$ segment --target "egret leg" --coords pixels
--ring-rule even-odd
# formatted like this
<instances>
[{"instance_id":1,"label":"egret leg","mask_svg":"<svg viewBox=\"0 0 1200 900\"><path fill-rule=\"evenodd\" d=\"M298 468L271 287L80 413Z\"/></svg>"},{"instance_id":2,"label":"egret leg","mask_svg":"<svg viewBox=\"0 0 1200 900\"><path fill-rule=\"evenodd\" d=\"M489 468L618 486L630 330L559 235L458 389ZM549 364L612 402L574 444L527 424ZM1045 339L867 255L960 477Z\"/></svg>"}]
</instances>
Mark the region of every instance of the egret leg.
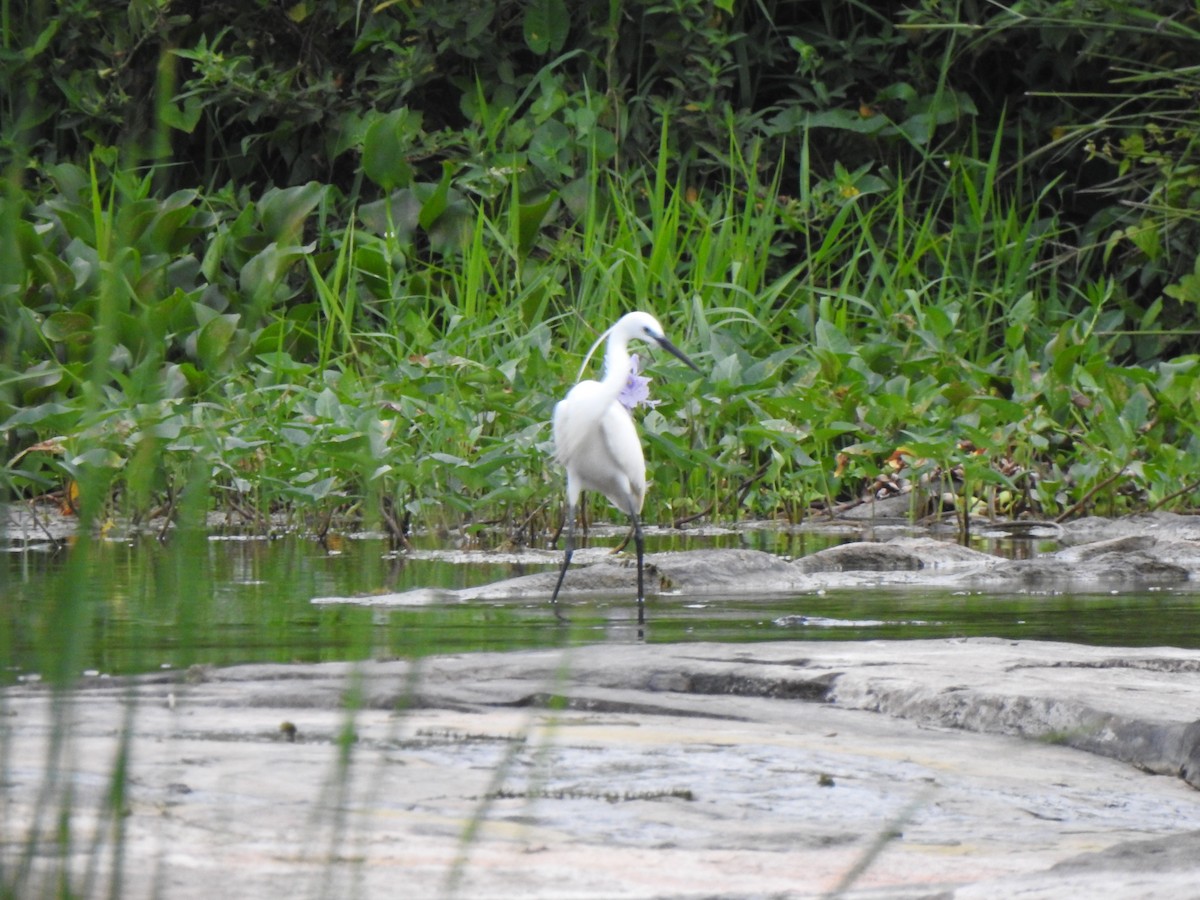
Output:
<instances>
[{"instance_id":1,"label":"egret leg","mask_svg":"<svg viewBox=\"0 0 1200 900\"><path fill-rule=\"evenodd\" d=\"M574 551L575 511L574 507L569 507L567 511L567 519L566 528L567 532L564 559L552 597L551 603L556 617L559 621L567 621L558 606L557 598Z\"/></svg>"},{"instance_id":2,"label":"egret leg","mask_svg":"<svg viewBox=\"0 0 1200 900\"><path fill-rule=\"evenodd\" d=\"M644 550L644 539L640 522L637 514L632 514L637 560L637 589L638 611L638 624L641 625L645 623L644 604L643 562Z\"/></svg>"}]
</instances>

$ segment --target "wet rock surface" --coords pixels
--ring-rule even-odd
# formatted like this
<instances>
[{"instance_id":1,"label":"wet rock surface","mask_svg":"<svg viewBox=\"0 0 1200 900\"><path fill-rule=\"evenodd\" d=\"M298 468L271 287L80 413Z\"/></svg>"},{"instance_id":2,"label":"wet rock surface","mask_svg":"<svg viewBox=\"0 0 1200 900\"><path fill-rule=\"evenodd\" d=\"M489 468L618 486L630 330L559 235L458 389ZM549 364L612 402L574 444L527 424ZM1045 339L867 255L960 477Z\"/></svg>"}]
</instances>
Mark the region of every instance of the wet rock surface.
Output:
<instances>
[{"instance_id":1,"label":"wet rock surface","mask_svg":"<svg viewBox=\"0 0 1200 900\"><path fill-rule=\"evenodd\" d=\"M1028 559L1007 559L960 545L954 539L903 535L881 540L854 540L790 561L770 553L746 549L721 549L647 554L646 583L648 593L678 593L692 595L767 595L860 585L958 586L976 590L1019 590L1026 587L1074 590L1120 587L1179 585L1200 578L1200 525L1194 517L1158 514L1119 520L1083 519L1073 523L995 523L989 526L994 532L1053 535L1060 548ZM419 590L357 598L335 597L316 598L316 603L358 603L383 606L471 600L506 600L550 596L558 573L547 571L462 590ZM560 592L563 597L626 593L636 590L636 571L631 553L616 557L605 549L576 551L577 564L569 571ZM560 558L558 553L544 551L539 558L549 567ZM870 532L887 532L890 527L876 521Z\"/></svg>"},{"instance_id":2,"label":"wet rock surface","mask_svg":"<svg viewBox=\"0 0 1200 900\"><path fill-rule=\"evenodd\" d=\"M1116 648L974 639L866 643L628 644L386 662L206 669L121 680L96 679L58 698L71 749L48 796L44 771L55 724L53 697L38 685L9 689L0 697L5 715L6 855L21 847L12 822L38 822L52 836L55 792L69 789L83 835L102 806L122 738L128 736L128 783L122 812L124 895L173 898L290 896L433 897L816 897L841 889L847 897L1191 897L1200 881L1200 792L1194 789L1200 726L1200 651ZM82 872L91 843L83 837L72 845ZM99 853L101 874L114 855Z\"/></svg>"},{"instance_id":3,"label":"wet rock surface","mask_svg":"<svg viewBox=\"0 0 1200 900\"><path fill-rule=\"evenodd\" d=\"M186 900L216 896L610 898L790 897L925 898L1190 897L1200 877L1200 651L995 640L655 645L630 632L630 641L559 650L435 657L414 662L237 667L88 682L57 697L35 684L0 691L1 864L8 873L24 859L52 880L57 811L69 802L76 837L67 853L71 867L100 885L119 864L121 889L102 893ZM853 541L795 560L743 549L650 554L647 584L652 592L728 596L800 592L840 586L921 585L980 590L1062 590L1188 583L1200 577L1200 523L1191 517L1156 515L1069 523L996 523L988 527L1054 537L1059 549L1028 559L1003 559L878 520L851 526ZM548 597L557 575L550 571L460 591L425 590L364 598L324 598L324 602L399 605L449 601ZM632 560L595 549L581 552L563 587L565 597L633 590ZM128 754L128 780L120 799L121 851L113 852L113 818L102 816L121 754Z\"/></svg>"}]
</instances>

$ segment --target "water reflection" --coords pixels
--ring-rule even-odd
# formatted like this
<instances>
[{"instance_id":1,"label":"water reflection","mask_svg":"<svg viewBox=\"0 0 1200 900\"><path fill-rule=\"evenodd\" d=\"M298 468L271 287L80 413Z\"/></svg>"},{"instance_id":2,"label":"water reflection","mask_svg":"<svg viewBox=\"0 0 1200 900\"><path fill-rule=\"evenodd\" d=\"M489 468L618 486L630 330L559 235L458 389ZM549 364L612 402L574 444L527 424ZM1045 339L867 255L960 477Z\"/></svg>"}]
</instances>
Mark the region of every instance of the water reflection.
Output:
<instances>
[{"instance_id":1,"label":"water reflection","mask_svg":"<svg viewBox=\"0 0 1200 900\"><path fill-rule=\"evenodd\" d=\"M380 537L335 538L323 544L296 536L272 540L215 538L195 533L173 535L171 541L87 541L57 553L48 544L12 547L0 559L0 651L7 680L65 665L72 672L128 673L196 665L382 658L612 641L716 641L897 639L972 636L1070 641L1098 644L1200 646L1200 594L1185 588L1085 594L1037 593L998 595L907 588L829 590L784 597L649 597L647 629L639 636L631 597L567 599L571 625L560 627L544 601L452 602L398 609L350 605L314 606L313 597L370 595L424 588L464 588L558 566L557 554L469 542L450 552L438 541L419 542L415 550L398 552ZM650 551L743 547L798 557L856 536L763 527L650 532ZM1022 559L1055 548L1045 540L984 535L976 548ZM609 547L621 542L622 528L592 529L592 546Z\"/></svg>"}]
</instances>

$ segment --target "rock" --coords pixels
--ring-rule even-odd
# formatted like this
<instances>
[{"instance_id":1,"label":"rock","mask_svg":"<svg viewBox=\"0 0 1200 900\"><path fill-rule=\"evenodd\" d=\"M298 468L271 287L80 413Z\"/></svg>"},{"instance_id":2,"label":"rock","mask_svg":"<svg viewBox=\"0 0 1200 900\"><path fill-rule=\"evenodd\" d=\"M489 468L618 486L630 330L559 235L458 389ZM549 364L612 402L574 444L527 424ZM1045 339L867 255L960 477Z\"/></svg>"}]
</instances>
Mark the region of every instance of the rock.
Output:
<instances>
[{"instance_id":1,"label":"rock","mask_svg":"<svg viewBox=\"0 0 1200 900\"><path fill-rule=\"evenodd\" d=\"M1200 859L1200 832L1190 832L1161 838L1123 843L1102 852L1085 854L1065 860L1052 867L1052 872L1091 872L1098 869L1109 872L1153 873L1166 870L1194 872Z\"/></svg>"},{"instance_id":2,"label":"rock","mask_svg":"<svg viewBox=\"0 0 1200 900\"><path fill-rule=\"evenodd\" d=\"M1138 515L1114 519L1095 517L1087 517L1062 523L1060 539L1065 543L1082 544L1133 536L1146 536L1170 540L1200 541L1200 516L1179 515L1173 513L1158 512L1150 514Z\"/></svg>"},{"instance_id":3,"label":"rock","mask_svg":"<svg viewBox=\"0 0 1200 900\"><path fill-rule=\"evenodd\" d=\"M912 491L876 499L871 499L841 508L837 513L838 519L860 522L908 522L914 518L914 509L922 507L928 502L927 498L923 500Z\"/></svg>"},{"instance_id":4,"label":"rock","mask_svg":"<svg viewBox=\"0 0 1200 900\"><path fill-rule=\"evenodd\" d=\"M1058 589L1095 589L1106 584L1133 585L1178 584L1200 576L1200 543L1142 534L1075 546L1031 559L1004 559L947 541L930 538L899 537L885 542L852 542L822 550L787 564L772 554L741 550L694 551L646 556L654 576L647 579L647 591L679 591L698 594L738 592L744 595L804 591L865 584L886 585L966 586L974 590L1009 589L1023 585L1052 586ZM564 594L629 591L635 586L634 573L628 562L588 566L586 576L570 572L562 590ZM547 572L460 593L464 596L479 598L534 596L552 591L556 575Z\"/></svg>"},{"instance_id":5,"label":"rock","mask_svg":"<svg viewBox=\"0 0 1200 900\"><path fill-rule=\"evenodd\" d=\"M743 549L703 550L646 555L646 587L648 594L673 593L757 596L863 585L961 586L975 590L1010 590L1027 586L1090 590L1117 583L1122 586L1178 584L1200 577L1200 542L1138 534L1072 546L1031 559L1004 559L947 541L926 537L900 537L884 542L855 541L828 548L790 562L770 553ZM354 603L372 605L418 605L441 602L549 597L558 578L556 569L457 591L421 589L404 593L351 598L337 597L318 598L315 603ZM562 586L563 596L627 594L636 589L636 571L630 554L616 558L606 553L589 555L591 563L571 568Z\"/></svg>"},{"instance_id":6,"label":"rock","mask_svg":"<svg viewBox=\"0 0 1200 900\"><path fill-rule=\"evenodd\" d=\"M645 556L644 576L647 593L685 592L699 595L734 592L761 594L799 590L807 586L805 579L788 563L776 555L754 550L727 549L722 550L656 553ZM471 600L500 600L551 595L558 577L557 570L516 577L487 585L454 591L421 589L401 593L358 597L325 597L314 599L314 604L351 603L376 606L422 605L432 602L449 602ZM592 562L583 566L572 566L563 583L562 596L578 596L631 593L636 591L636 563L629 554L615 559L605 551L601 557L591 553Z\"/></svg>"},{"instance_id":7,"label":"rock","mask_svg":"<svg viewBox=\"0 0 1200 900\"><path fill-rule=\"evenodd\" d=\"M1174 584L1184 582L1200 573L1200 543L1162 538L1141 534L1114 538L1068 547L1051 554L1031 560L1015 560L988 573L991 580L998 584L1008 583L1102 585L1138 583L1148 585ZM976 579L975 584L986 583L988 579Z\"/></svg>"},{"instance_id":8,"label":"rock","mask_svg":"<svg viewBox=\"0 0 1200 900\"><path fill-rule=\"evenodd\" d=\"M807 572L873 571L914 571L924 568L924 561L919 553L888 543L854 542L827 549L799 559L794 565L797 570Z\"/></svg>"},{"instance_id":9,"label":"rock","mask_svg":"<svg viewBox=\"0 0 1200 900\"><path fill-rule=\"evenodd\" d=\"M826 549L801 558L793 564L796 570L807 573L845 572L849 571L890 572L916 571L924 569L965 568L988 569L998 564L997 558L954 543L927 538L896 538L886 542L853 542Z\"/></svg>"},{"instance_id":10,"label":"rock","mask_svg":"<svg viewBox=\"0 0 1200 900\"><path fill-rule=\"evenodd\" d=\"M712 550L646 554L644 575L648 593L683 592L700 595L736 591L765 593L795 590L803 584L786 561L775 555L760 551L737 549ZM564 595L608 594L636 591L636 560L630 555L619 560L608 560L568 571L561 590ZM488 586L461 590L458 595L465 599L498 599L551 593L557 580L557 572L546 572L512 579Z\"/></svg>"},{"instance_id":11,"label":"rock","mask_svg":"<svg viewBox=\"0 0 1200 900\"><path fill-rule=\"evenodd\" d=\"M45 853L33 852L25 896L50 891L58 862L56 811L69 802L74 837L63 849L74 871L90 870L95 892L180 900L292 895L389 897L402 879L405 896L647 898L839 895L848 898L1094 897L1191 896L1200 876L1200 796L1193 789L1200 729L1200 651L1113 648L978 639L867 643L783 642L746 645L632 643L394 661L215 668L193 682L180 673L90 681L57 696L47 687L17 686L0 693L5 719L5 872L41 808ZM95 821L107 822L112 766L122 753L128 768L121 804L121 852L90 840ZM52 777L48 742L56 732L68 741ZM107 890L114 860L123 867L118 890Z\"/></svg>"}]
</instances>

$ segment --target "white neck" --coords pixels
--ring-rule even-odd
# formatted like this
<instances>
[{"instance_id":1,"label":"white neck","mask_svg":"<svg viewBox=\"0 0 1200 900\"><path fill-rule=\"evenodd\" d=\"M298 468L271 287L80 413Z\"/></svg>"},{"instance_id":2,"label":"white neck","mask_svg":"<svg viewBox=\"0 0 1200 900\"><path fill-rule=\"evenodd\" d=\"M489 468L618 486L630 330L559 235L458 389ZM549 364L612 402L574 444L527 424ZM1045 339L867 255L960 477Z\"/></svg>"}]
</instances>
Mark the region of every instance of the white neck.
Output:
<instances>
[{"instance_id":1,"label":"white neck","mask_svg":"<svg viewBox=\"0 0 1200 900\"><path fill-rule=\"evenodd\" d=\"M626 385L630 373L631 363L631 357L625 341L610 337L606 348L603 384L608 387L618 392Z\"/></svg>"}]
</instances>

